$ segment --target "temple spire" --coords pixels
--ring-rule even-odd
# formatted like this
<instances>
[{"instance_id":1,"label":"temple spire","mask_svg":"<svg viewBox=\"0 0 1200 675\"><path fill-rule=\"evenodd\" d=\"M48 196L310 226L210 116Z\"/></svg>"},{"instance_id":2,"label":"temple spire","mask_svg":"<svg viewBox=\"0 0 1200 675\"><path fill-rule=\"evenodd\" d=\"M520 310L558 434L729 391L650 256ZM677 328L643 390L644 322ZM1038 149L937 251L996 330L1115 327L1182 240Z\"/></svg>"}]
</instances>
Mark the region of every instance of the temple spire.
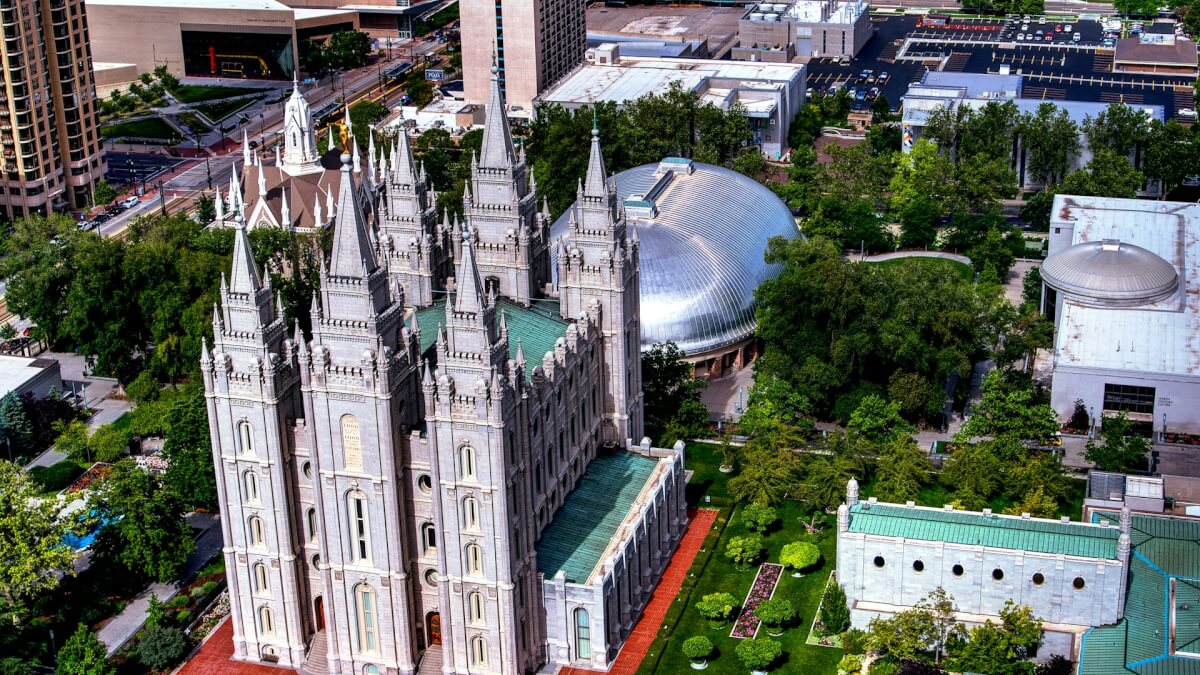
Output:
<instances>
[{"instance_id":1,"label":"temple spire","mask_svg":"<svg viewBox=\"0 0 1200 675\"><path fill-rule=\"evenodd\" d=\"M499 70L493 54L491 86L489 99L486 110L486 119L479 165L485 168L503 169L512 167L516 162L510 127L500 87Z\"/></svg>"},{"instance_id":2,"label":"temple spire","mask_svg":"<svg viewBox=\"0 0 1200 675\"><path fill-rule=\"evenodd\" d=\"M477 314L483 310L486 305L483 293L483 287L473 252L474 245L471 238L469 229L464 228L462 232L462 259L457 273L458 287L456 295L454 310L458 312L473 313Z\"/></svg>"},{"instance_id":3,"label":"temple spire","mask_svg":"<svg viewBox=\"0 0 1200 675\"><path fill-rule=\"evenodd\" d=\"M236 225L231 280L229 291L235 293L253 294L260 289L262 284L253 256L244 223L239 220Z\"/></svg>"},{"instance_id":4,"label":"temple spire","mask_svg":"<svg viewBox=\"0 0 1200 675\"><path fill-rule=\"evenodd\" d=\"M393 179L398 183L405 185L411 185L416 183L416 174L411 146L406 132L402 126L397 139L397 146L393 158Z\"/></svg>"},{"instance_id":5,"label":"temple spire","mask_svg":"<svg viewBox=\"0 0 1200 675\"><path fill-rule=\"evenodd\" d=\"M600 136L595 106L593 108L593 125L591 133L591 148L587 171L583 186L583 194L586 196L600 198L608 195L607 177L599 138Z\"/></svg>"},{"instance_id":6,"label":"temple spire","mask_svg":"<svg viewBox=\"0 0 1200 675\"><path fill-rule=\"evenodd\" d=\"M351 167L349 156L343 153L341 157L342 164L339 190L337 215L334 226L334 239L329 268L329 275L340 277L364 278L377 269L378 264L368 236L366 218L355 194L354 173Z\"/></svg>"},{"instance_id":7,"label":"temple spire","mask_svg":"<svg viewBox=\"0 0 1200 675\"><path fill-rule=\"evenodd\" d=\"M252 164L252 155L249 143L247 130L243 127L243 156L244 164L248 165Z\"/></svg>"}]
</instances>

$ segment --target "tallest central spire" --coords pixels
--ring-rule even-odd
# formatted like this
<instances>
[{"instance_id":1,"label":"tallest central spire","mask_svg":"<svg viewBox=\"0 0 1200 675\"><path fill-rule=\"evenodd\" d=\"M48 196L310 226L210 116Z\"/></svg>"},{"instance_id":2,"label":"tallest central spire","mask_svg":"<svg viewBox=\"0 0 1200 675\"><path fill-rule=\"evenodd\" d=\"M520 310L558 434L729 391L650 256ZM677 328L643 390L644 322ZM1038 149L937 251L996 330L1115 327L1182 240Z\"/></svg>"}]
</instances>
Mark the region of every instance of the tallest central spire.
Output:
<instances>
[{"instance_id":1,"label":"tallest central spire","mask_svg":"<svg viewBox=\"0 0 1200 675\"><path fill-rule=\"evenodd\" d=\"M591 133L591 147L587 171L583 187L585 196L600 198L608 196L607 176L600 144L600 133L598 127L598 121L595 108L593 108L593 127Z\"/></svg>"},{"instance_id":2,"label":"tallest central spire","mask_svg":"<svg viewBox=\"0 0 1200 675\"><path fill-rule=\"evenodd\" d=\"M490 96L486 111L486 119L479 166L485 168L504 169L511 168L515 163L515 153L505 106L500 88L499 71L494 54L493 59Z\"/></svg>"}]
</instances>

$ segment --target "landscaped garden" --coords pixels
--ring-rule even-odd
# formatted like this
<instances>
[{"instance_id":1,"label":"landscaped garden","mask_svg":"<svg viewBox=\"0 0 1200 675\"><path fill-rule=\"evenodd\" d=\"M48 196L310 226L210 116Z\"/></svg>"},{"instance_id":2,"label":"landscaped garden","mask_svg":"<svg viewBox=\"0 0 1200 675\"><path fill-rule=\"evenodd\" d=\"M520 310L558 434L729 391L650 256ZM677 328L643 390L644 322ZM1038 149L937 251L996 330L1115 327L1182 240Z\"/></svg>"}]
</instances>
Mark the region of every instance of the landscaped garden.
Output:
<instances>
[{"instance_id":1,"label":"landscaped garden","mask_svg":"<svg viewBox=\"0 0 1200 675\"><path fill-rule=\"evenodd\" d=\"M702 636L712 643L712 652L707 658L707 672L745 675L748 669L738 654L738 644L751 644L741 652L770 653L769 640L779 643L782 654L771 662L771 671L824 675L834 675L843 652L837 649L804 644L835 558L835 526L831 517L817 514L799 501L788 499L774 507L779 520L759 536L741 518L746 505L735 505L726 487L731 475L720 473L721 447L710 444L689 445L687 467L694 472L689 488L689 502L698 507L720 508L720 513L681 590L677 600L639 670L639 675L687 673L696 660L685 654L683 644L691 638ZM785 546L797 540L810 540L820 550L821 560L796 577L789 572L780 573L772 595L761 587L758 594L789 602L796 616L777 630L757 629L757 639L732 637L735 616L752 589L762 563L779 563ZM735 599L727 620L715 621L705 617L698 606L707 595L727 593ZM752 539L758 536L763 554L736 562L725 555L734 538ZM808 536L805 524L815 524L821 531ZM768 633L781 632L776 638Z\"/></svg>"},{"instance_id":2,"label":"landscaped garden","mask_svg":"<svg viewBox=\"0 0 1200 675\"><path fill-rule=\"evenodd\" d=\"M207 117L215 123L219 122L227 117L248 106L260 97L255 96L222 101L194 106L194 109Z\"/></svg>"},{"instance_id":3,"label":"landscaped garden","mask_svg":"<svg viewBox=\"0 0 1200 675\"><path fill-rule=\"evenodd\" d=\"M173 97L182 103L197 103L251 94L261 93L265 89L251 88L230 87L211 85L180 85L170 90Z\"/></svg>"},{"instance_id":4,"label":"landscaped garden","mask_svg":"<svg viewBox=\"0 0 1200 675\"><path fill-rule=\"evenodd\" d=\"M166 122L158 117L144 119L106 124L101 127L101 134L103 138L142 138L168 140L180 134Z\"/></svg>"},{"instance_id":5,"label":"landscaped garden","mask_svg":"<svg viewBox=\"0 0 1200 675\"><path fill-rule=\"evenodd\" d=\"M915 256L910 256L878 261L874 261L872 264L888 267L894 267L904 265L915 265L918 269L929 270L947 269L952 271L958 275L966 282L970 283L974 281L975 273L971 266L956 260L942 258Z\"/></svg>"}]
</instances>

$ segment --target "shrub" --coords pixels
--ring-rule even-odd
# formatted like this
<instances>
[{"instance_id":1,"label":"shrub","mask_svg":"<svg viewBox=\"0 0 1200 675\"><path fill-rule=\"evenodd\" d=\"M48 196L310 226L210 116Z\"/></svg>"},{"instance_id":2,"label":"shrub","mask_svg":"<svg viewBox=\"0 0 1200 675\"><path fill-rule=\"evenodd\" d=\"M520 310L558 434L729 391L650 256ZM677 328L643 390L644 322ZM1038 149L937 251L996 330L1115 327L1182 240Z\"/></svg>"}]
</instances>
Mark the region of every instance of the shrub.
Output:
<instances>
[{"instance_id":1,"label":"shrub","mask_svg":"<svg viewBox=\"0 0 1200 675\"><path fill-rule=\"evenodd\" d=\"M162 386L157 379L151 374L149 370L144 370L129 384L125 386L126 396L138 404L150 401L157 400L161 394Z\"/></svg>"},{"instance_id":2,"label":"shrub","mask_svg":"<svg viewBox=\"0 0 1200 675\"><path fill-rule=\"evenodd\" d=\"M742 569L754 562L762 555L763 549L761 537L755 533L747 536L732 537L727 545L725 555L733 561L735 565Z\"/></svg>"},{"instance_id":3,"label":"shrub","mask_svg":"<svg viewBox=\"0 0 1200 675\"><path fill-rule=\"evenodd\" d=\"M703 596L700 601L696 603L696 609L701 615L712 623L718 624L728 620L738 605L736 598L727 592L719 592Z\"/></svg>"},{"instance_id":4,"label":"shrub","mask_svg":"<svg viewBox=\"0 0 1200 675\"><path fill-rule=\"evenodd\" d=\"M742 508L741 519L743 523L751 532L762 533L766 532L769 528L779 520L776 509L767 505L751 503Z\"/></svg>"},{"instance_id":5,"label":"shrub","mask_svg":"<svg viewBox=\"0 0 1200 675\"><path fill-rule=\"evenodd\" d=\"M838 668L839 673L844 673L851 674L858 673L862 667L862 661L860 656L851 654L847 654L839 661Z\"/></svg>"},{"instance_id":6,"label":"shrub","mask_svg":"<svg viewBox=\"0 0 1200 675\"><path fill-rule=\"evenodd\" d=\"M185 626L192 620L192 611L184 609L177 612L175 616L175 621L178 626Z\"/></svg>"},{"instance_id":7,"label":"shrub","mask_svg":"<svg viewBox=\"0 0 1200 675\"><path fill-rule=\"evenodd\" d=\"M202 587L204 594L207 595L212 593L218 588L219 584L214 581L208 581L203 584Z\"/></svg>"},{"instance_id":8,"label":"shrub","mask_svg":"<svg viewBox=\"0 0 1200 675\"><path fill-rule=\"evenodd\" d=\"M780 561L785 567L789 567L797 571L801 571L812 567L820 561L821 555L819 548L814 544L802 541L795 541L784 545L780 557Z\"/></svg>"},{"instance_id":9,"label":"shrub","mask_svg":"<svg viewBox=\"0 0 1200 675\"><path fill-rule=\"evenodd\" d=\"M710 639L704 636L694 636L683 642L682 649L683 654L688 658L694 661L701 662L707 659L712 654L714 647Z\"/></svg>"},{"instance_id":10,"label":"shrub","mask_svg":"<svg viewBox=\"0 0 1200 675\"><path fill-rule=\"evenodd\" d=\"M893 658L889 656L877 660L872 663L868 671L868 675L897 675L901 665Z\"/></svg>"},{"instance_id":11,"label":"shrub","mask_svg":"<svg viewBox=\"0 0 1200 675\"><path fill-rule=\"evenodd\" d=\"M106 659L106 648L85 625L79 624L77 629L58 652L56 673L60 675L114 675L116 670Z\"/></svg>"},{"instance_id":12,"label":"shrub","mask_svg":"<svg viewBox=\"0 0 1200 675\"><path fill-rule=\"evenodd\" d=\"M766 669L783 654L780 642L765 638L752 638L742 640L735 649L737 656L748 669L757 671Z\"/></svg>"},{"instance_id":13,"label":"shrub","mask_svg":"<svg viewBox=\"0 0 1200 675\"><path fill-rule=\"evenodd\" d=\"M192 588L189 593L190 597L194 600L200 599L206 595L203 586L198 586Z\"/></svg>"},{"instance_id":14,"label":"shrub","mask_svg":"<svg viewBox=\"0 0 1200 675\"><path fill-rule=\"evenodd\" d=\"M137 645L138 657L142 664L156 670L166 669L184 656L187 646L185 637L181 629L176 627L157 626L145 629Z\"/></svg>"},{"instance_id":15,"label":"shrub","mask_svg":"<svg viewBox=\"0 0 1200 675\"><path fill-rule=\"evenodd\" d=\"M820 619L825 626L828 634L838 634L846 631L850 623L850 613L846 603L845 591L835 579L832 583L828 584L823 597L820 615Z\"/></svg>"},{"instance_id":16,"label":"shrub","mask_svg":"<svg viewBox=\"0 0 1200 675\"><path fill-rule=\"evenodd\" d=\"M866 649L866 635L865 631L856 628L852 628L841 634L841 645L844 652L848 654L860 655L865 653Z\"/></svg>"},{"instance_id":17,"label":"shrub","mask_svg":"<svg viewBox=\"0 0 1200 675\"><path fill-rule=\"evenodd\" d=\"M760 602L754 610L754 614L766 625L772 627L779 627L793 620L796 613L790 601L782 598L771 598Z\"/></svg>"},{"instance_id":18,"label":"shrub","mask_svg":"<svg viewBox=\"0 0 1200 675\"><path fill-rule=\"evenodd\" d=\"M186 595L180 594L171 599L171 600L167 605L174 608L183 608L189 606L191 603L191 599Z\"/></svg>"}]
</instances>

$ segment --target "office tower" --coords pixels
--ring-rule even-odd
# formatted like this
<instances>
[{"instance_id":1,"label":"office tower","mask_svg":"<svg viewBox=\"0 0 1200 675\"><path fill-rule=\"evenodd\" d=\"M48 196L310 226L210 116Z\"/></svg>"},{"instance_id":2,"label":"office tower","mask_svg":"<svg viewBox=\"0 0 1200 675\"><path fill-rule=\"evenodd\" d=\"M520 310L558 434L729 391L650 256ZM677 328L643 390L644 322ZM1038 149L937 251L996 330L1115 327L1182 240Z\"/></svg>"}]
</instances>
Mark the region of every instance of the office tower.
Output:
<instances>
[{"instance_id":1,"label":"office tower","mask_svg":"<svg viewBox=\"0 0 1200 675\"><path fill-rule=\"evenodd\" d=\"M582 62L586 46L585 3L580 0L463 0L460 4L465 96L468 101L482 103L487 102L493 58L497 59L501 84L512 113L528 119L534 97Z\"/></svg>"},{"instance_id":2,"label":"office tower","mask_svg":"<svg viewBox=\"0 0 1200 675\"><path fill-rule=\"evenodd\" d=\"M97 118L94 79L83 0L0 0L0 56L4 61L3 89L0 93L0 180L0 216L9 218L89 206L95 182L104 174Z\"/></svg>"}]
</instances>

